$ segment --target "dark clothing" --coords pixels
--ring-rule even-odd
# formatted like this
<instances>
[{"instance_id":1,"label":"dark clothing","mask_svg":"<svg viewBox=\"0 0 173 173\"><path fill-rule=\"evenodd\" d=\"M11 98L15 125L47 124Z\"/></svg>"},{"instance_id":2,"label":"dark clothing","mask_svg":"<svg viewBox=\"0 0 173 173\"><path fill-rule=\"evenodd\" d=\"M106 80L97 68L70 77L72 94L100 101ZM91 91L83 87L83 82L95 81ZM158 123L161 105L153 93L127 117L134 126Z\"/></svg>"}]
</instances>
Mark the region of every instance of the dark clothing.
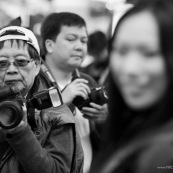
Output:
<instances>
[{"instance_id":1,"label":"dark clothing","mask_svg":"<svg viewBox=\"0 0 173 173\"><path fill-rule=\"evenodd\" d=\"M65 104L57 108L51 108L40 110L42 111L35 110L33 115L35 122L36 126L32 127L31 123L22 131L14 135L7 135L3 137L2 133L0 133L0 149L4 141L7 141L10 145L3 155L3 157L1 161L0 170L1 173L53 173L61 172L66 173L83 173L83 151L81 146L80 141L75 125L73 117L70 110ZM37 90L42 90L44 87L44 83L40 82Z\"/></svg>"},{"instance_id":2,"label":"dark clothing","mask_svg":"<svg viewBox=\"0 0 173 173\"><path fill-rule=\"evenodd\" d=\"M164 173L173 172L173 124L172 122L162 127L160 127L147 133L144 133L139 136L123 147L122 147L117 151L112 154L107 161L100 173L155 173L160 173L160 172Z\"/></svg>"},{"instance_id":3,"label":"dark clothing","mask_svg":"<svg viewBox=\"0 0 173 173\"><path fill-rule=\"evenodd\" d=\"M99 149L100 143L100 136L102 132L102 128L103 124L95 122L96 121L89 121L90 127L90 135L91 143L93 152L93 156L94 158ZM78 73L80 73L80 77L87 80L88 81L88 85L90 88L94 88L98 87L98 86L95 80L90 76L84 73L80 72ZM73 113L74 109L74 105L73 104L69 105L69 106ZM77 74L73 73L73 77L74 76Z\"/></svg>"},{"instance_id":4,"label":"dark clothing","mask_svg":"<svg viewBox=\"0 0 173 173\"><path fill-rule=\"evenodd\" d=\"M95 61L87 66L82 68L80 68L80 71L84 73L89 75L90 76L98 83L99 83L99 81L104 72L104 71L108 66L108 62L106 58L106 61L102 62L97 62Z\"/></svg>"}]
</instances>

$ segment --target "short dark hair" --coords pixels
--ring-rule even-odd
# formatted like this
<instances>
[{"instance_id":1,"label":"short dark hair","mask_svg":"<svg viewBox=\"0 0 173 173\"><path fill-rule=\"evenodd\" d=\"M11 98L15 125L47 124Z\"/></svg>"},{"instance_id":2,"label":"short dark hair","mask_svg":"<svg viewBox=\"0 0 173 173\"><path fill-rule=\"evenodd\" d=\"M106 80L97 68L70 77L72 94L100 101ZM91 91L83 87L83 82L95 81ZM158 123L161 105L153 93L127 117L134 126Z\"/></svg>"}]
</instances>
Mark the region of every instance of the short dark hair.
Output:
<instances>
[{"instance_id":1,"label":"short dark hair","mask_svg":"<svg viewBox=\"0 0 173 173\"><path fill-rule=\"evenodd\" d=\"M28 51L28 52L31 58L36 61L36 60L39 61L40 61L40 57L36 50L34 49L36 48L34 48L24 40L12 39L10 40L11 46L15 43L14 42L15 40L19 48L21 46L20 42L23 42L23 48L27 43L28 47L27 45ZM0 42L0 50L3 49L4 45L4 44L7 40Z\"/></svg>"},{"instance_id":2,"label":"short dark hair","mask_svg":"<svg viewBox=\"0 0 173 173\"><path fill-rule=\"evenodd\" d=\"M106 47L107 50L107 39L106 34L101 31L96 31L92 33L91 33L88 38L88 53L92 55L96 55L95 54L97 55L102 52Z\"/></svg>"},{"instance_id":3,"label":"short dark hair","mask_svg":"<svg viewBox=\"0 0 173 173\"><path fill-rule=\"evenodd\" d=\"M52 13L47 16L44 20L42 24L41 29L42 48L42 53L44 56L47 52L45 45L45 41L48 39L55 41L58 34L60 33L62 25L63 26L73 26L86 27L86 23L84 19L80 16L74 13L66 12L62 12L60 13Z\"/></svg>"}]
</instances>

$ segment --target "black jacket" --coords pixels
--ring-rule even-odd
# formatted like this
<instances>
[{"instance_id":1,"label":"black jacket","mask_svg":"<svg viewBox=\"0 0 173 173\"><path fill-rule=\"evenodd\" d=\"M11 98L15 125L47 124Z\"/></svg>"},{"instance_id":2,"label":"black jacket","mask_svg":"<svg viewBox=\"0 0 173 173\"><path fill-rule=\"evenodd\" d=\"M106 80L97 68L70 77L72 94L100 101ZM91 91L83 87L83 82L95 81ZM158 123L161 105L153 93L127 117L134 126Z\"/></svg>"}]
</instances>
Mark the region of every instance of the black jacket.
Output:
<instances>
[{"instance_id":1,"label":"black jacket","mask_svg":"<svg viewBox=\"0 0 173 173\"><path fill-rule=\"evenodd\" d=\"M33 109L28 108L28 126L20 132L12 136L4 135L0 130L0 150L4 147L2 158L0 164L0 172L3 173L42 173L55 173L59 172L70 173L83 173L83 152L78 134L75 127L74 118L70 110L65 104L61 106L56 108L52 108L44 109L40 111ZM38 79L38 81L34 83L33 90L40 90L45 89L45 82ZM28 98L32 96L32 92L28 94ZM5 148L4 146L9 146Z\"/></svg>"}]
</instances>

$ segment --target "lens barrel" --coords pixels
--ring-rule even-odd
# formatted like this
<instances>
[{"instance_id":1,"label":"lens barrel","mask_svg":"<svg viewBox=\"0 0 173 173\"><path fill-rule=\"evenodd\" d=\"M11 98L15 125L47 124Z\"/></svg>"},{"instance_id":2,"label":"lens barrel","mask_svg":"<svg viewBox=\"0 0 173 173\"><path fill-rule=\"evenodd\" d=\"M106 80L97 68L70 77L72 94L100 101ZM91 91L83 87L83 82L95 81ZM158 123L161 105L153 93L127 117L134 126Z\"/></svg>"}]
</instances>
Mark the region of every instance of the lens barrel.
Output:
<instances>
[{"instance_id":1,"label":"lens barrel","mask_svg":"<svg viewBox=\"0 0 173 173\"><path fill-rule=\"evenodd\" d=\"M4 129L11 129L17 126L21 121L23 117L23 112L22 107L18 102L14 101L5 101L1 103L0 104L0 127L2 127Z\"/></svg>"}]
</instances>

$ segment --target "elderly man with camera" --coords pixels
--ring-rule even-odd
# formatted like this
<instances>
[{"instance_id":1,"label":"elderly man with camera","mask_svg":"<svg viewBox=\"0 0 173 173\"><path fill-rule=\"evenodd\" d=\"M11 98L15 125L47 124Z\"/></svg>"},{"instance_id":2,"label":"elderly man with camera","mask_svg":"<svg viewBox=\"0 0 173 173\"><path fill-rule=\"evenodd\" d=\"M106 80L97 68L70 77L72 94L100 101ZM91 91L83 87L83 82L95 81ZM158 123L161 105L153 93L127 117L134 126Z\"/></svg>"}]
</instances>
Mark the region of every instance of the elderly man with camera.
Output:
<instances>
[{"instance_id":1,"label":"elderly man with camera","mask_svg":"<svg viewBox=\"0 0 173 173\"><path fill-rule=\"evenodd\" d=\"M73 118L70 110L63 102L57 85L51 81L49 77L42 68L43 64L41 63L39 46L36 38L32 32L26 28L15 26L11 26L0 29L0 172L3 173L55 173L59 172L70 173L79 173L83 172L83 152Z\"/></svg>"}]
</instances>

